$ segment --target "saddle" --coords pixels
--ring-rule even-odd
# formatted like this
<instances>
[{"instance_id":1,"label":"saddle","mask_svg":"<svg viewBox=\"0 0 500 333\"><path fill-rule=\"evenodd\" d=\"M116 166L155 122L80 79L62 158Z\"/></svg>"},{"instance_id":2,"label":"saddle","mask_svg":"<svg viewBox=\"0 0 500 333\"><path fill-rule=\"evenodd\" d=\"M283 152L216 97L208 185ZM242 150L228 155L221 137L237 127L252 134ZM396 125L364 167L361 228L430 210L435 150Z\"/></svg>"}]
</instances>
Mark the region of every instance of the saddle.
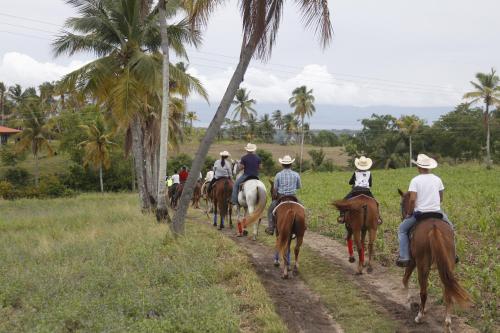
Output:
<instances>
[{"instance_id":1,"label":"saddle","mask_svg":"<svg viewBox=\"0 0 500 333\"><path fill-rule=\"evenodd\" d=\"M288 201L299 202L296 196L294 195L283 195L285 196L280 196L277 201L277 203L278 205L283 202Z\"/></svg>"},{"instance_id":2,"label":"saddle","mask_svg":"<svg viewBox=\"0 0 500 333\"><path fill-rule=\"evenodd\" d=\"M413 235L414 231L419 224L423 221L431 218L436 219L442 220L443 218L443 214L439 212L424 212L422 213L416 214L415 217L417 222L411 227L408 233L409 237L410 241L413 237Z\"/></svg>"},{"instance_id":3,"label":"saddle","mask_svg":"<svg viewBox=\"0 0 500 333\"><path fill-rule=\"evenodd\" d=\"M244 179L246 180L242 182L239 186L239 191L242 191L243 187L243 186L247 181L252 180L259 180L259 177L257 176L248 176L248 178Z\"/></svg>"}]
</instances>

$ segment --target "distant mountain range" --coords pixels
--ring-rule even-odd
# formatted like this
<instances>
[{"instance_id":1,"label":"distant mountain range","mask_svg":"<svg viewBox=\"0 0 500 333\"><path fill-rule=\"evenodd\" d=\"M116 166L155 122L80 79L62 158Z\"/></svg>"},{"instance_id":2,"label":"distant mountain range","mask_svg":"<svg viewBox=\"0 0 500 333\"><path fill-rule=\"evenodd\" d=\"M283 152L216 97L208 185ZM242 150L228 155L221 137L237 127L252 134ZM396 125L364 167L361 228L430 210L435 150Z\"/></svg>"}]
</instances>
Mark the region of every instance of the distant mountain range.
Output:
<instances>
[{"instance_id":1,"label":"distant mountain range","mask_svg":"<svg viewBox=\"0 0 500 333\"><path fill-rule=\"evenodd\" d=\"M338 130L342 129L355 130L361 128L361 119L368 118L373 114L390 114L396 117L414 114L424 119L430 124L442 115L453 110L454 106L446 107L410 107L388 106L375 106L361 107L341 105L316 105L316 112L309 121L312 129L334 129ZM217 108L217 104L208 105L205 103L193 102L188 104L188 111L196 111L200 120L193 125L199 127L206 127L210 122ZM292 112L291 108L285 104L273 104L259 103L254 107L258 112L259 117L266 113L270 114L278 109L285 113ZM232 118L232 106L227 116Z\"/></svg>"}]
</instances>

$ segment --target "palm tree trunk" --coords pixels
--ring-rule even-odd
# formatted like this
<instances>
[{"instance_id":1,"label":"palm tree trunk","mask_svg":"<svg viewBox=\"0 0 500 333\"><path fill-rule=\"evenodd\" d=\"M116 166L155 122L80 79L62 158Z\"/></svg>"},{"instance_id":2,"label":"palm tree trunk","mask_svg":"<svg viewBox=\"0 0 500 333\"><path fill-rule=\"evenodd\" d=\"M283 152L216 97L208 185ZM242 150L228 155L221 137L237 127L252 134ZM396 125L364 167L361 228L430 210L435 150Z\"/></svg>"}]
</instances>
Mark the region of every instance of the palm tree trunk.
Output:
<instances>
[{"instance_id":1,"label":"palm tree trunk","mask_svg":"<svg viewBox=\"0 0 500 333\"><path fill-rule=\"evenodd\" d=\"M304 116L301 117L302 122L301 126L302 128L301 145L300 154L300 158L299 173L303 172L302 171L303 152L304 138Z\"/></svg>"},{"instance_id":2,"label":"palm tree trunk","mask_svg":"<svg viewBox=\"0 0 500 333\"><path fill-rule=\"evenodd\" d=\"M487 158L486 164L488 169L491 168L491 164L492 160L491 161L490 142L490 131L489 112L489 104L486 104L485 115L486 135L486 160Z\"/></svg>"},{"instance_id":3,"label":"palm tree trunk","mask_svg":"<svg viewBox=\"0 0 500 333\"><path fill-rule=\"evenodd\" d=\"M99 172L100 184L100 188L102 194L104 192L103 181L103 173L102 162L99 167Z\"/></svg>"},{"instance_id":4,"label":"palm tree trunk","mask_svg":"<svg viewBox=\"0 0 500 333\"><path fill-rule=\"evenodd\" d=\"M38 189L39 181L39 166L38 153L36 153L34 154L35 164L35 187L37 187Z\"/></svg>"},{"instance_id":5,"label":"palm tree trunk","mask_svg":"<svg viewBox=\"0 0 500 333\"><path fill-rule=\"evenodd\" d=\"M411 167L412 159L412 137L413 136L409 135L409 167Z\"/></svg>"},{"instance_id":6,"label":"palm tree trunk","mask_svg":"<svg viewBox=\"0 0 500 333\"><path fill-rule=\"evenodd\" d=\"M159 8L159 17L161 33L161 47L163 55L163 67L162 71L163 81L161 121L160 138L160 146L157 194L157 202L156 217L158 222L171 221L168 212L166 198L166 185L165 180L167 169L167 159L168 131L169 111L168 113L169 99L169 43L167 31L166 15L165 11L166 1L161 1Z\"/></svg>"},{"instance_id":7,"label":"palm tree trunk","mask_svg":"<svg viewBox=\"0 0 500 333\"><path fill-rule=\"evenodd\" d=\"M139 191L139 196L141 205L141 209L144 213L150 209L150 204L148 199L146 183L145 174L144 158L143 137L141 122L137 114L133 119L131 124L132 144L132 151L134 159L135 171L135 175L137 180L137 184Z\"/></svg>"},{"instance_id":8,"label":"palm tree trunk","mask_svg":"<svg viewBox=\"0 0 500 333\"><path fill-rule=\"evenodd\" d=\"M176 234L184 234L184 221L193 191L195 183L197 179L211 144L219 132L238 88L244 78L244 76L256 48L257 42L261 36L256 36L247 44L242 48L239 62L227 87L225 93L213 118L200 144L192 164L191 170L180 199L178 208L173 220L172 230Z\"/></svg>"}]
</instances>

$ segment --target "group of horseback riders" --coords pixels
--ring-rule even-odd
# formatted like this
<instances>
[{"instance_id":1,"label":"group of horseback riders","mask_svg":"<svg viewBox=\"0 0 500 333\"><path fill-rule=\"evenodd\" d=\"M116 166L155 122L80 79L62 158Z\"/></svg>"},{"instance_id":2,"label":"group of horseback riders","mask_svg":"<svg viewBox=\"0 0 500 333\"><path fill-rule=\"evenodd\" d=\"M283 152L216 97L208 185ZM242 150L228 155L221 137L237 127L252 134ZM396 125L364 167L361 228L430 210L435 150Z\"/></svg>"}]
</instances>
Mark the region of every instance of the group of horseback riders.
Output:
<instances>
[{"instance_id":1,"label":"group of horseback riders","mask_svg":"<svg viewBox=\"0 0 500 333\"><path fill-rule=\"evenodd\" d=\"M419 154L416 160L411 162L416 165L419 174L411 180L408 191L409 195L409 209L398 229L399 255L395 265L402 267L407 267L411 261L409 233L423 214L432 213L438 214L441 219L453 227L447 216L440 207L443 197L444 186L440 178L432 173L432 169L437 168L437 161L424 154ZM232 188L231 204L238 205L238 193L241 188L241 184L250 179L258 179L262 161L256 153L257 148L255 144L249 143L244 148L247 152L237 164L238 167L233 168L233 163L229 158L231 154L227 151L220 152L220 158L215 161L213 168L207 175L205 179L209 185L206 193L211 193L214 183L222 179L231 179L236 173L240 173ZM268 226L265 231L268 235L273 235L276 229L274 212L282 199L299 202L296 196L297 190L301 188L301 176L291 168L295 160L288 155L278 159L282 170L275 175L272 197L273 199L268 209ZM373 177L370 171L374 161L364 156L355 159L354 164L356 168L348 183L353 187L344 199L351 199L363 195L374 199L371 189L373 185ZM340 209L339 223L346 223L346 212ZM378 224L383 223L379 213ZM182 182L182 170L179 174L180 182ZM454 260L458 263L458 257Z\"/></svg>"}]
</instances>

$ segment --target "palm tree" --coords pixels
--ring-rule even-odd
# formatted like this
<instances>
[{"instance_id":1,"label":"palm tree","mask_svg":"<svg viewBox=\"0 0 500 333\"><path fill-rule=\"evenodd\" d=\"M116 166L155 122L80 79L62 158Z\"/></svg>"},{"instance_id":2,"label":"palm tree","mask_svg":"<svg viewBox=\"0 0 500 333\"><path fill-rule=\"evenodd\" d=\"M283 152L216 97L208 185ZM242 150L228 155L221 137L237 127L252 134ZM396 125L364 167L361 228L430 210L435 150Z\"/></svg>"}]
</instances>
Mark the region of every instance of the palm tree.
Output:
<instances>
[{"instance_id":1,"label":"palm tree","mask_svg":"<svg viewBox=\"0 0 500 333\"><path fill-rule=\"evenodd\" d=\"M79 144L79 146L83 147L85 151L84 160L84 167L89 165L99 171L100 189L102 194L104 192L103 173L103 169L107 169L111 166L110 151L110 147L115 144L110 141L111 133L106 133L105 129L102 122L97 121L90 125L83 125L79 126L86 132L87 139Z\"/></svg>"},{"instance_id":2,"label":"palm tree","mask_svg":"<svg viewBox=\"0 0 500 333\"><path fill-rule=\"evenodd\" d=\"M496 71L492 68L490 73L477 73L476 76L477 82L472 81L470 82L475 89L475 90L467 93L462 97L471 103L475 103L481 101L485 103L484 116L484 125L486 129L486 139L487 167L490 168L492 163L490 148L490 118L489 109L491 105L500 105L500 78L496 75Z\"/></svg>"},{"instance_id":3,"label":"palm tree","mask_svg":"<svg viewBox=\"0 0 500 333\"><path fill-rule=\"evenodd\" d=\"M424 124L423 120L419 118L415 115L408 116L403 116L395 122L400 131L403 135L408 136L409 140L409 164L411 167L412 155L412 137Z\"/></svg>"},{"instance_id":4,"label":"palm tree","mask_svg":"<svg viewBox=\"0 0 500 333\"><path fill-rule=\"evenodd\" d=\"M255 53L257 58L266 59L270 57L273 45L275 44L278 31L283 12L284 0L242 0L240 7L242 17L243 33L243 39L238 64L230 80L216 112L203 138L193 161L190 174L184 190L173 222L173 226L176 233L184 233L184 220L197 177L201 169L211 144L216 137L230 107L232 101L243 79L250 62ZM327 0L295 0L301 13L306 27L311 27L319 36L322 46L326 48L333 34ZM219 3L224 1L199 1L200 5L196 11L202 22L206 22L207 18Z\"/></svg>"},{"instance_id":5,"label":"palm tree","mask_svg":"<svg viewBox=\"0 0 500 333\"><path fill-rule=\"evenodd\" d=\"M294 143L296 140L295 136L298 130L299 126L298 121L294 115L294 114L290 113L283 115L283 128L285 131L287 135L287 141L290 141L293 137Z\"/></svg>"},{"instance_id":6,"label":"palm tree","mask_svg":"<svg viewBox=\"0 0 500 333\"><path fill-rule=\"evenodd\" d=\"M191 112L187 112L185 115L185 118L189 121L190 127L191 132L193 128L193 123L194 121L198 121L198 116L196 112L192 111Z\"/></svg>"},{"instance_id":7,"label":"palm tree","mask_svg":"<svg viewBox=\"0 0 500 333\"><path fill-rule=\"evenodd\" d=\"M259 121L259 132L262 139L266 142L272 143L274 135L275 134L275 130L272 122L268 114L265 114Z\"/></svg>"},{"instance_id":8,"label":"palm tree","mask_svg":"<svg viewBox=\"0 0 500 333\"><path fill-rule=\"evenodd\" d=\"M292 96L289 100L289 104L294 110L295 115L301 120L301 144L300 155L299 172L301 172L302 166L303 155L304 135L304 119L306 116L309 117L315 112L315 108L314 103L315 99L312 93L314 90L308 90L306 86L301 86L294 89L292 93Z\"/></svg>"},{"instance_id":9,"label":"palm tree","mask_svg":"<svg viewBox=\"0 0 500 333\"><path fill-rule=\"evenodd\" d=\"M281 130L284 126L284 122L282 117L282 113L281 110L277 110L273 112L272 117L273 122L276 127L277 128Z\"/></svg>"},{"instance_id":10,"label":"palm tree","mask_svg":"<svg viewBox=\"0 0 500 333\"><path fill-rule=\"evenodd\" d=\"M155 140L156 148L150 150L151 155L147 156L145 150L148 129L158 129L158 134L168 135L165 130L160 131L158 126L151 126L150 121L158 122L159 116L150 117L154 114L160 114L162 104L169 106L160 98L168 99L170 83L175 82L178 86L182 85L206 98L206 92L198 80L188 74L183 73L170 63L166 66L162 65L164 60L159 51L162 41L158 19L159 15L158 10L151 8L151 0L127 0L119 1L97 0L88 0L72 1L66 1L76 8L80 16L67 19L65 26L70 31L65 31L52 43L56 55L67 54L71 55L77 52L93 52L98 58L64 77L62 81L68 91L79 90L83 96L89 96L99 105L111 110L117 128L126 130L133 157L142 210L148 210L157 202L158 177L152 181L147 179L162 172L146 172L144 161L149 160L149 164L157 169L159 157L158 151L162 146L159 140ZM185 18L167 27L168 48L173 50L178 57L186 57L185 44L198 45L201 39L199 30ZM165 16L173 18L178 8L169 6L166 10ZM162 68L167 72L168 84L163 84ZM169 128L168 122L163 123Z\"/></svg>"},{"instance_id":11,"label":"palm tree","mask_svg":"<svg viewBox=\"0 0 500 333\"><path fill-rule=\"evenodd\" d=\"M39 153L45 148L50 156L54 153L49 143L49 139L51 135L50 128L46 122L46 118L42 109L41 104L38 98L31 98L24 101L19 110L21 117L20 124L23 130L19 135L19 141L16 146L18 152L22 152L30 150L34 157L35 163L35 186L38 186L39 182Z\"/></svg>"},{"instance_id":12,"label":"palm tree","mask_svg":"<svg viewBox=\"0 0 500 333\"><path fill-rule=\"evenodd\" d=\"M245 88L241 88L236 91L235 98L231 104L237 105L233 111L234 116L233 119L235 119L239 117L240 125L242 125L244 121L248 121L252 115L254 118L257 114L256 110L252 106L257 102L253 99L249 99L249 92L247 92Z\"/></svg>"},{"instance_id":13,"label":"palm tree","mask_svg":"<svg viewBox=\"0 0 500 333\"><path fill-rule=\"evenodd\" d=\"M2 119L1 120L1 125L4 125L5 123L5 118L4 120L5 115L4 112L4 108L6 88L5 84L2 82L0 82L0 111Z\"/></svg>"}]
</instances>

